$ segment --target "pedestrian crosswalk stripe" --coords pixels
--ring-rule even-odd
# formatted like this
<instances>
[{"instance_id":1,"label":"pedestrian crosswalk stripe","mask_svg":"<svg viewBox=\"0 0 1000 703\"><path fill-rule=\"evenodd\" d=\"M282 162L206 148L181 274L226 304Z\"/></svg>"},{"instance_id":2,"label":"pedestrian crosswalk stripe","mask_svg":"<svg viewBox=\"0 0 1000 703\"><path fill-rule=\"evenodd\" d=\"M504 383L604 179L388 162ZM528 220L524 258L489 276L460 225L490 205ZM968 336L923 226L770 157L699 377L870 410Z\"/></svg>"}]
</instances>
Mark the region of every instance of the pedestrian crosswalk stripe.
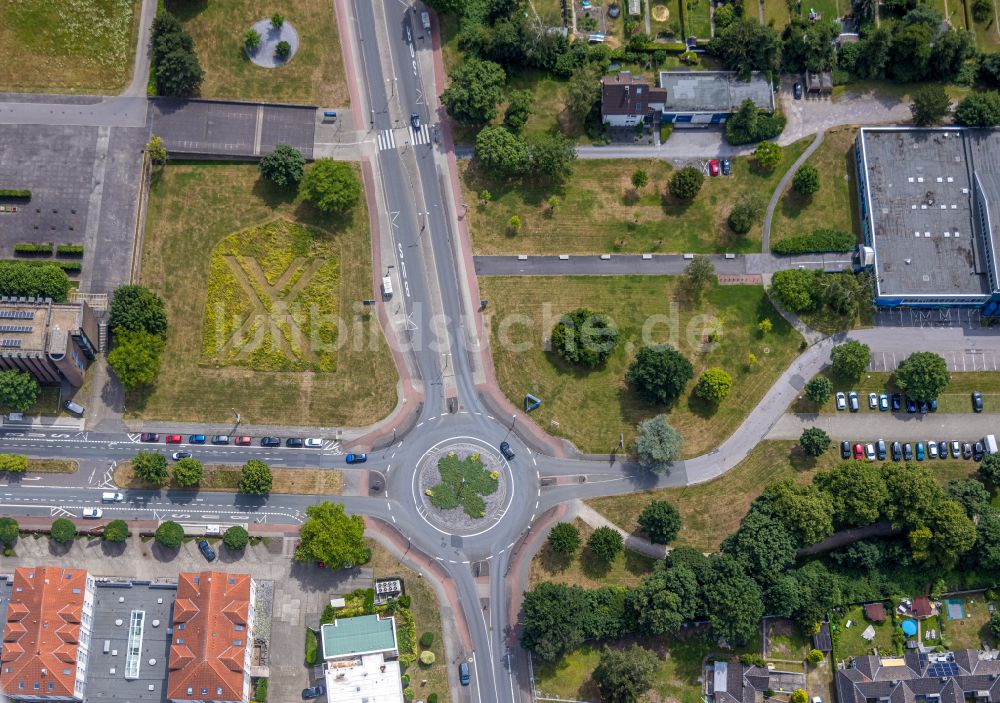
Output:
<instances>
[{"instance_id":1,"label":"pedestrian crosswalk stripe","mask_svg":"<svg viewBox=\"0 0 1000 703\"><path fill-rule=\"evenodd\" d=\"M392 129L387 129L385 130L381 130L378 136L378 142L379 150L393 149L396 147L394 135Z\"/></svg>"},{"instance_id":2,"label":"pedestrian crosswalk stripe","mask_svg":"<svg viewBox=\"0 0 1000 703\"><path fill-rule=\"evenodd\" d=\"M413 143L416 145L426 144L430 143L430 127L426 124L422 124L419 129L411 129L413 136Z\"/></svg>"}]
</instances>

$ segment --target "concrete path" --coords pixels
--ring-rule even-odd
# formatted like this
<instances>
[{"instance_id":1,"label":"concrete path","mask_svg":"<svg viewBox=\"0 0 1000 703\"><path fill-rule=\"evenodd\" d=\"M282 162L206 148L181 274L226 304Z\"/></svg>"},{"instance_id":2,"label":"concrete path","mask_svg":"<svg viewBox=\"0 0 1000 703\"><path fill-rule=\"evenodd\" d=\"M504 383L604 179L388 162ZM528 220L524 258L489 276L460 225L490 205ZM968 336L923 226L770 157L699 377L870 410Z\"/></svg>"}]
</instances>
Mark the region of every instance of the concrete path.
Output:
<instances>
[{"instance_id":1,"label":"concrete path","mask_svg":"<svg viewBox=\"0 0 1000 703\"><path fill-rule=\"evenodd\" d=\"M575 512L575 516L587 523L591 528L610 527L622 535L626 549L657 559L663 559L669 552L669 548L665 545L654 544L644 538L626 531L613 523L601 514L581 500L574 500L571 505L571 510Z\"/></svg>"},{"instance_id":2,"label":"concrete path","mask_svg":"<svg viewBox=\"0 0 1000 703\"><path fill-rule=\"evenodd\" d=\"M787 310L781 302L768 290L768 296L772 304L781 316L804 337L808 345L813 345L823 340L826 335L809 327L798 315ZM772 274L767 274L763 276L763 284L766 289L770 289Z\"/></svg>"},{"instance_id":3,"label":"concrete path","mask_svg":"<svg viewBox=\"0 0 1000 703\"><path fill-rule=\"evenodd\" d=\"M157 9L157 0L143 0L140 13L137 37L137 42L133 66L133 77L128 87L120 94L124 97L146 97L150 71L150 55L149 55L152 25Z\"/></svg>"},{"instance_id":4,"label":"concrete path","mask_svg":"<svg viewBox=\"0 0 1000 703\"><path fill-rule=\"evenodd\" d=\"M781 197L788 187L797 170L815 151L823 143L825 132L820 130L813 141L788 170L784 175L772 194L766 211L762 229L762 251L765 255L770 252L770 231L775 209Z\"/></svg>"}]
</instances>

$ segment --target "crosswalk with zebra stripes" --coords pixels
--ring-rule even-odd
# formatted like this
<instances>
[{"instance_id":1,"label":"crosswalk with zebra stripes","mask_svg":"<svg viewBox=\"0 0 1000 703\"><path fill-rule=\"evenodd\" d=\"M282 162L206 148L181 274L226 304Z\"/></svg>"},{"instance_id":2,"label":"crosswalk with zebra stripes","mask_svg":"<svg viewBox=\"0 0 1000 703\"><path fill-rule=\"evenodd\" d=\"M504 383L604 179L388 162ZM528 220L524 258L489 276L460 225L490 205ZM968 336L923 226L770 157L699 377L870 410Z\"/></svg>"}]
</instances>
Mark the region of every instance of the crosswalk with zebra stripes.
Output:
<instances>
[{"instance_id":1,"label":"crosswalk with zebra stripes","mask_svg":"<svg viewBox=\"0 0 1000 703\"><path fill-rule=\"evenodd\" d=\"M408 142L414 145L430 144L431 140L431 133L429 125L423 124L419 129L415 129L408 127L397 130L387 129L380 130L377 136L377 143L379 151L398 148Z\"/></svg>"}]
</instances>

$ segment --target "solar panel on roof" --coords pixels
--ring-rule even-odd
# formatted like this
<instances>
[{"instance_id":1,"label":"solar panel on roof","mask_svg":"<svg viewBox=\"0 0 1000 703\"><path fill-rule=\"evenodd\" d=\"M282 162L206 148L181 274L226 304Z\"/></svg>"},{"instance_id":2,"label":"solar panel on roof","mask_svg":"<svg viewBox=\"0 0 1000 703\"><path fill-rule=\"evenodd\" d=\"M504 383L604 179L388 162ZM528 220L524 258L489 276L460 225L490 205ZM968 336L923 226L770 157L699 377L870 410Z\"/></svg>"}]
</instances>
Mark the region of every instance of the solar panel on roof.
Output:
<instances>
[{"instance_id":1,"label":"solar panel on roof","mask_svg":"<svg viewBox=\"0 0 1000 703\"><path fill-rule=\"evenodd\" d=\"M0 310L0 319L33 319L35 313L34 311L14 310Z\"/></svg>"},{"instance_id":2,"label":"solar panel on roof","mask_svg":"<svg viewBox=\"0 0 1000 703\"><path fill-rule=\"evenodd\" d=\"M0 341L0 347L7 348L19 348L21 344L21 339L4 339Z\"/></svg>"},{"instance_id":3,"label":"solar panel on roof","mask_svg":"<svg viewBox=\"0 0 1000 703\"><path fill-rule=\"evenodd\" d=\"M32 326L20 325L12 325L2 324L0 327L0 332L31 332L33 328Z\"/></svg>"}]
</instances>

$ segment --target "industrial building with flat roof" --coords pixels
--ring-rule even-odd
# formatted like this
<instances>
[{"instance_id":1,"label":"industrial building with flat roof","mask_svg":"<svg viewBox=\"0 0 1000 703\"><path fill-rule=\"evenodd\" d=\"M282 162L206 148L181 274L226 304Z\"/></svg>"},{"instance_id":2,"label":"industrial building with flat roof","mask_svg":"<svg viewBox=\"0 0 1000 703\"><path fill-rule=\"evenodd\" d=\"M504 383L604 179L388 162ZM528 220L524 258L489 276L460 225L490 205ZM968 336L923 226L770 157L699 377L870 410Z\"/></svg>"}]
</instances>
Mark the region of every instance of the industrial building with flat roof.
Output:
<instances>
[{"instance_id":1,"label":"industrial building with flat roof","mask_svg":"<svg viewBox=\"0 0 1000 703\"><path fill-rule=\"evenodd\" d=\"M659 86L667 91L662 110L663 122L707 124L724 122L731 114L737 111L744 100L750 99L761 109L773 112L775 108L774 89L765 73L753 72L749 81L741 81L735 72L725 71L662 71L659 75Z\"/></svg>"},{"instance_id":2,"label":"industrial building with flat roof","mask_svg":"<svg viewBox=\"0 0 1000 703\"><path fill-rule=\"evenodd\" d=\"M43 384L59 384L64 380L74 387L82 386L86 369L97 353L99 341L99 324L92 310L85 302L73 303L55 303L49 299L0 297L0 370L12 369L28 372Z\"/></svg>"},{"instance_id":3,"label":"industrial building with flat roof","mask_svg":"<svg viewBox=\"0 0 1000 703\"><path fill-rule=\"evenodd\" d=\"M993 227L1000 201L1000 132L957 129L861 128L855 143L861 222L864 244L857 253L857 264L874 269L876 285L875 304L881 307L978 307L987 315L996 314L1000 301Z\"/></svg>"},{"instance_id":4,"label":"industrial building with flat roof","mask_svg":"<svg viewBox=\"0 0 1000 703\"><path fill-rule=\"evenodd\" d=\"M321 636L327 703L354 703L367 700L383 703L403 703L404 699L402 690L395 622L393 617L382 618L378 614L338 619L321 627Z\"/></svg>"}]
</instances>

